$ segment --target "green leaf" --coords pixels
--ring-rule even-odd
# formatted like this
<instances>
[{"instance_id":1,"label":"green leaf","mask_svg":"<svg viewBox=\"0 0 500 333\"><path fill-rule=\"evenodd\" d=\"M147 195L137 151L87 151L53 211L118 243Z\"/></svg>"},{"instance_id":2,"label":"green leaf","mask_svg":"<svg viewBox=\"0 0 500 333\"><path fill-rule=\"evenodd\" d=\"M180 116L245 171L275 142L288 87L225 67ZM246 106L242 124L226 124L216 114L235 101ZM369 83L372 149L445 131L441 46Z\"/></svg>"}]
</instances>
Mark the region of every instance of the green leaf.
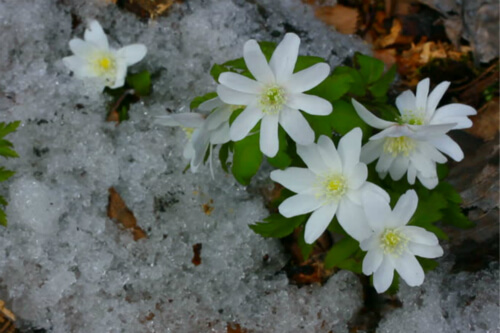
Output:
<instances>
[{"instance_id":1,"label":"green leaf","mask_svg":"<svg viewBox=\"0 0 500 333\"><path fill-rule=\"evenodd\" d=\"M321 135L325 135L329 137L331 137L332 133L332 127L329 120L329 116L321 116L313 115L305 113L301 113L307 121L308 122L315 133L315 138L318 139Z\"/></svg>"},{"instance_id":2,"label":"green leaf","mask_svg":"<svg viewBox=\"0 0 500 333\"><path fill-rule=\"evenodd\" d=\"M449 202L459 204L463 201L460 195L456 190L450 183L443 181L441 181L434 190L436 192L440 192Z\"/></svg>"},{"instance_id":3,"label":"green leaf","mask_svg":"<svg viewBox=\"0 0 500 333\"><path fill-rule=\"evenodd\" d=\"M335 68L333 72L332 76L339 75L349 75L351 83L350 84L349 92L357 96L365 96L366 92L366 85L365 81L361 75L358 71L350 67L340 66Z\"/></svg>"},{"instance_id":4,"label":"green leaf","mask_svg":"<svg viewBox=\"0 0 500 333\"><path fill-rule=\"evenodd\" d=\"M279 148L278 152L273 158L267 157L269 163L276 168L283 169L287 167L292 163L292 159L287 152L288 144L287 139L287 135L283 128L279 127L278 132L279 144Z\"/></svg>"},{"instance_id":5,"label":"green leaf","mask_svg":"<svg viewBox=\"0 0 500 333\"><path fill-rule=\"evenodd\" d=\"M286 218L279 214L273 214L268 217L264 219L264 222L257 222L249 226L255 233L259 234L264 237L282 238L291 234L294 230L296 228L306 221L307 215L303 215L290 218Z\"/></svg>"},{"instance_id":6,"label":"green leaf","mask_svg":"<svg viewBox=\"0 0 500 333\"><path fill-rule=\"evenodd\" d=\"M381 78L371 85L368 89L374 97L384 97L386 96L391 84L394 80L396 73L396 67L394 64Z\"/></svg>"},{"instance_id":7,"label":"green leaf","mask_svg":"<svg viewBox=\"0 0 500 333\"><path fill-rule=\"evenodd\" d=\"M396 295L399 290L399 285L400 279L399 275L395 270L393 280L390 286L386 292L387 294L392 295Z\"/></svg>"},{"instance_id":8,"label":"green leaf","mask_svg":"<svg viewBox=\"0 0 500 333\"><path fill-rule=\"evenodd\" d=\"M119 119L120 123L121 121L125 121L129 119L129 115L128 113L130 105L131 104L124 103L118 111Z\"/></svg>"},{"instance_id":9,"label":"green leaf","mask_svg":"<svg viewBox=\"0 0 500 333\"><path fill-rule=\"evenodd\" d=\"M7 206L8 204L8 203L4 197L0 195L0 205Z\"/></svg>"},{"instance_id":10,"label":"green leaf","mask_svg":"<svg viewBox=\"0 0 500 333\"><path fill-rule=\"evenodd\" d=\"M19 121L15 121L14 122L6 123L4 122L0 122L0 138L2 138L11 133L16 131L19 126L22 123Z\"/></svg>"},{"instance_id":11,"label":"green leaf","mask_svg":"<svg viewBox=\"0 0 500 333\"><path fill-rule=\"evenodd\" d=\"M362 262L358 260L351 258L349 258L339 263L337 267L341 269L348 270L352 272L357 274L361 274L362 272Z\"/></svg>"},{"instance_id":12,"label":"green leaf","mask_svg":"<svg viewBox=\"0 0 500 333\"><path fill-rule=\"evenodd\" d=\"M0 156L2 156L8 158L15 158L20 156L14 151L14 150L7 147L0 147Z\"/></svg>"},{"instance_id":13,"label":"green leaf","mask_svg":"<svg viewBox=\"0 0 500 333\"><path fill-rule=\"evenodd\" d=\"M359 71L365 82L369 84L373 83L381 78L382 74L384 70L384 63L381 61L372 57L358 53L356 53L354 57L354 61L357 66L359 66Z\"/></svg>"},{"instance_id":14,"label":"green leaf","mask_svg":"<svg viewBox=\"0 0 500 333\"><path fill-rule=\"evenodd\" d=\"M262 154L259 145L259 135L254 134L234 143L232 171L233 175L238 182L243 185L247 185L250 183L251 179L258 171L262 160Z\"/></svg>"},{"instance_id":15,"label":"green leaf","mask_svg":"<svg viewBox=\"0 0 500 333\"><path fill-rule=\"evenodd\" d=\"M325 258L325 266L327 269L335 267L339 267L337 266L347 259L356 252L359 248L359 243L351 237L346 237L334 244L327 254Z\"/></svg>"},{"instance_id":16,"label":"green leaf","mask_svg":"<svg viewBox=\"0 0 500 333\"><path fill-rule=\"evenodd\" d=\"M0 167L0 182L6 181L8 179L14 175L15 173L14 171L8 170L3 167Z\"/></svg>"},{"instance_id":17,"label":"green leaf","mask_svg":"<svg viewBox=\"0 0 500 333\"><path fill-rule=\"evenodd\" d=\"M237 59L231 60L224 63L222 66L226 68L229 68L241 71L246 71L248 70L246 66L246 64L243 58L239 58Z\"/></svg>"},{"instance_id":18,"label":"green leaf","mask_svg":"<svg viewBox=\"0 0 500 333\"><path fill-rule=\"evenodd\" d=\"M229 142L222 145L221 146L219 150L219 158L221 165L222 169L227 173L229 173L227 160L229 155L230 146L232 145L232 142Z\"/></svg>"},{"instance_id":19,"label":"green leaf","mask_svg":"<svg viewBox=\"0 0 500 333\"><path fill-rule=\"evenodd\" d=\"M331 127L335 131L341 135L345 135L354 128L360 127L363 132L363 138L369 138L371 134L372 129L360 118L353 107L352 103L343 100L339 100L332 103L333 107L333 111L328 117L331 123Z\"/></svg>"},{"instance_id":20,"label":"green leaf","mask_svg":"<svg viewBox=\"0 0 500 333\"><path fill-rule=\"evenodd\" d=\"M257 43L259 44L259 45L268 62L269 62L273 53L276 48L276 43L272 42L262 41Z\"/></svg>"},{"instance_id":21,"label":"green leaf","mask_svg":"<svg viewBox=\"0 0 500 333\"><path fill-rule=\"evenodd\" d=\"M210 71L210 75L213 77L216 82L218 82L218 79L221 73L229 71L225 66L217 64L214 64L211 69Z\"/></svg>"},{"instance_id":22,"label":"green leaf","mask_svg":"<svg viewBox=\"0 0 500 333\"><path fill-rule=\"evenodd\" d=\"M463 213L461 208L458 204L454 203L454 204L449 205L449 207L443 210L443 223L454 226L458 228L467 229L476 226L476 224L468 219Z\"/></svg>"},{"instance_id":23,"label":"green leaf","mask_svg":"<svg viewBox=\"0 0 500 333\"><path fill-rule=\"evenodd\" d=\"M133 88L136 95L139 96L148 96L151 92L151 79L149 71L144 71L134 74L129 74L126 78L126 82L129 86Z\"/></svg>"},{"instance_id":24,"label":"green leaf","mask_svg":"<svg viewBox=\"0 0 500 333\"><path fill-rule=\"evenodd\" d=\"M429 259L420 257L416 257L425 272L427 272L433 270L438 266L438 262L432 259Z\"/></svg>"},{"instance_id":25,"label":"green leaf","mask_svg":"<svg viewBox=\"0 0 500 333\"><path fill-rule=\"evenodd\" d=\"M215 92L211 92L201 96L196 97L191 101L190 106L190 110L192 110L198 108L202 103L206 101L214 98L217 97L217 93Z\"/></svg>"},{"instance_id":26,"label":"green leaf","mask_svg":"<svg viewBox=\"0 0 500 333\"><path fill-rule=\"evenodd\" d=\"M301 71L314 65L318 63L324 63L325 61L323 58L314 56L298 56L297 61L294 69L294 73Z\"/></svg>"},{"instance_id":27,"label":"green leaf","mask_svg":"<svg viewBox=\"0 0 500 333\"><path fill-rule=\"evenodd\" d=\"M0 225L4 225L2 226L7 227L7 218L6 214L4 210L0 208Z\"/></svg>"}]
</instances>

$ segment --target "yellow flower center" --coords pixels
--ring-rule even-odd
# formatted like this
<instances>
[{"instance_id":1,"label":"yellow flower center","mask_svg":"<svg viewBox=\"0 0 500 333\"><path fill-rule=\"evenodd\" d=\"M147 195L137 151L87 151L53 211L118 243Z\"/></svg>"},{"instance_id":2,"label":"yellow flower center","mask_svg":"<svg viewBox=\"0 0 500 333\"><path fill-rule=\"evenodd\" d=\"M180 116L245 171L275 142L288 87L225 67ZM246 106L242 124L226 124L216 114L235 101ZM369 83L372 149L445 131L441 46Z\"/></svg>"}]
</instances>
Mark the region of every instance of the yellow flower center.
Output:
<instances>
[{"instance_id":1,"label":"yellow flower center","mask_svg":"<svg viewBox=\"0 0 500 333\"><path fill-rule=\"evenodd\" d=\"M100 51L102 52L96 52L91 60L91 64L93 68L95 75L99 77L104 79L107 85L113 85L115 81L116 77L117 66L115 58L112 53Z\"/></svg>"},{"instance_id":2,"label":"yellow flower center","mask_svg":"<svg viewBox=\"0 0 500 333\"><path fill-rule=\"evenodd\" d=\"M104 57L99 60L99 64L102 69L107 70L112 66L112 62L109 57Z\"/></svg>"},{"instance_id":3,"label":"yellow flower center","mask_svg":"<svg viewBox=\"0 0 500 333\"><path fill-rule=\"evenodd\" d=\"M340 199L346 192L348 188L347 187L347 183L345 179L342 175L338 174L334 174L321 178L318 183L318 188L317 197L323 198L326 202L332 201L336 201Z\"/></svg>"},{"instance_id":4,"label":"yellow flower center","mask_svg":"<svg viewBox=\"0 0 500 333\"><path fill-rule=\"evenodd\" d=\"M404 124L415 125L423 125L425 122L425 110L418 109L420 110L416 111L410 110L405 110L404 109L403 114L400 118L400 122Z\"/></svg>"},{"instance_id":5,"label":"yellow flower center","mask_svg":"<svg viewBox=\"0 0 500 333\"><path fill-rule=\"evenodd\" d=\"M383 147L384 152L387 153L392 154L393 158L399 155L409 156L410 153L413 152L416 146L415 140L404 136L399 137L386 137Z\"/></svg>"},{"instance_id":6,"label":"yellow flower center","mask_svg":"<svg viewBox=\"0 0 500 333\"><path fill-rule=\"evenodd\" d=\"M281 111L286 101L286 93L284 89L280 86L272 85L262 91L260 102L262 109L265 114L276 114Z\"/></svg>"},{"instance_id":7,"label":"yellow flower center","mask_svg":"<svg viewBox=\"0 0 500 333\"><path fill-rule=\"evenodd\" d=\"M386 229L380 237L381 245L382 249L385 254L390 254L396 256L400 256L407 248L408 241L409 241L407 237L399 231L395 229Z\"/></svg>"},{"instance_id":8,"label":"yellow flower center","mask_svg":"<svg viewBox=\"0 0 500 333\"><path fill-rule=\"evenodd\" d=\"M187 138L190 139L191 139L192 136L195 129L196 128L192 128L181 126L180 125L181 129L185 132Z\"/></svg>"}]
</instances>

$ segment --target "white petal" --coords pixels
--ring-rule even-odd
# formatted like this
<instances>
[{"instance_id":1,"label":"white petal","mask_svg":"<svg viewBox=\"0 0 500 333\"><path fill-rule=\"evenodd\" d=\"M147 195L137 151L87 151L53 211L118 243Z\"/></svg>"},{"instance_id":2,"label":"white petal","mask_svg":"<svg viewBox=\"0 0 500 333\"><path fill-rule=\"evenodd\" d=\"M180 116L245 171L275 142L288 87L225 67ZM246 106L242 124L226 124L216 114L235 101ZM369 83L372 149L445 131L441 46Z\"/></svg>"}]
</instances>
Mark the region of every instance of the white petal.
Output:
<instances>
[{"instance_id":1,"label":"white petal","mask_svg":"<svg viewBox=\"0 0 500 333\"><path fill-rule=\"evenodd\" d=\"M458 124L453 129L460 129L469 128L472 126L472 122L466 116L476 115L477 111L473 108L467 105L455 103L453 104L446 105L437 109L432 118L430 124L456 123Z\"/></svg>"},{"instance_id":2,"label":"white petal","mask_svg":"<svg viewBox=\"0 0 500 333\"><path fill-rule=\"evenodd\" d=\"M145 45L141 44L133 44L124 47L118 50L117 53L119 57L123 58L127 66L131 66L137 63L142 60L145 56L147 52L147 49Z\"/></svg>"},{"instance_id":3,"label":"white petal","mask_svg":"<svg viewBox=\"0 0 500 333\"><path fill-rule=\"evenodd\" d=\"M425 118L430 119L433 115L435 110L441 99L448 88L450 84L450 82L446 81L444 81L434 88L434 89L429 96L427 102L427 117Z\"/></svg>"},{"instance_id":4,"label":"white petal","mask_svg":"<svg viewBox=\"0 0 500 333\"><path fill-rule=\"evenodd\" d=\"M247 135L258 122L262 119L264 115L260 109L254 104L249 104L245 109L240 115L238 115L232 124L230 130L230 136L233 141L238 141L242 139L247 136Z\"/></svg>"},{"instance_id":5,"label":"white petal","mask_svg":"<svg viewBox=\"0 0 500 333\"><path fill-rule=\"evenodd\" d=\"M296 34L292 33L287 33L282 41L278 45L275 50L270 60L269 65L275 76L277 84L280 84L288 81L293 73L295 66L297 60L300 42L300 38Z\"/></svg>"},{"instance_id":6,"label":"white petal","mask_svg":"<svg viewBox=\"0 0 500 333\"><path fill-rule=\"evenodd\" d=\"M394 265L396 270L404 281L410 286L417 286L422 284L424 280L425 276L424 272L421 266L413 254L406 252L400 256L394 259Z\"/></svg>"},{"instance_id":7,"label":"white petal","mask_svg":"<svg viewBox=\"0 0 500 333\"><path fill-rule=\"evenodd\" d=\"M383 260L381 264L378 269L374 272L373 279L373 283L376 290L379 293L385 292L390 286L392 282L394 275L394 268L393 264L391 260L388 256L384 256Z\"/></svg>"},{"instance_id":8,"label":"white petal","mask_svg":"<svg viewBox=\"0 0 500 333\"><path fill-rule=\"evenodd\" d=\"M373 230L378 231L385 229L389 218L390 218L392 213L391 208L388 201L386 201L384 197L373 192L365 191L362 195L362 207L366 217L368 223Z\"/></svg>"},{"instance_id":9,"label":"white petal","mask_svg":"<svg viewBox=\"0 0 500 333\"><path fill-rule=\"evenodd\" d=\"M294 74L293 74L286 84L286 88L293 93L299 93L307 91L315 87L327 78L330 72L330 68L328 64L324 63L319 63Z\"/></svg>"},{"instance_id":10,"label":"white petal","mask_svg":"<svg viewBox=\"0 0 500 333\"><path fill-rule=\"evenodd\" d=\"M425 141L430 140L436 137L442 136L443 135L455 127L457 123L452 123L448 124L424 125L405 125L410 131L411 133L407 135L415 139Z\"/></svg>"},{"instance_id":11,"label":"white petal","mask_svg":"<svg viewBox=\"0 0 500 333\"><path fill-rule=\"evenodd\" d=\"M365 182L365 183L361 189L364 192L372 193L372 195L377 195L381 197L388 203L390 202L390 197L388 193L383 189L381 187L370 182Z\"/></svg>"},{"instance_id":12,"label":"white petal","mask_svg":"<svg viewBox=\"0 0 500 333\"><path fill-rule=\"evenodd\" d=\"M416 177L417 173L417 171L415 167L410 163L409 168L408 166L408 170L407 177L408 183L413 185L415 182Z\"/></svg>"},{"instance_id":13,"label":"white petal","mask_svg":"<svg viewBox=\"0 0 500 333\"><path fill-rule=\"evenodd\" d=\"M418 148L422 154L426 155L427 156L433 161L437 162L438 163L445 163L448 159L431 144L426 142L421 142L418 146Z\"/></svg>"},{"instance_id":14,"label":"white petal","mask_svg":"<svg viewBox=\"0 0 500 333\"><path fill-rule=\"evenodd\" d=\"M436 187L439 181L438 177L436 176L431 176L427 177L423 176L420 172L417 172L417 177L424 187L431 190L432 189Z\"/></svg>"},{"instance_id":15,"label":"white petal","mask_svg":"<svg viewBox=\"0 0 500 333\"><path fill-rule=\"evenodd\" d=\"M350 236L358 241L361 241L371 236L371 230L366 217L361 206L357 205L348 199L349 198L343 197L339 204L339 207L337 213L337 218L344 231L350 235Z\"/></svg>"},{"instance_id":16,"label":"white petal","mask_svg":"<svg viewBox=\"0 0 500 333\"><path fill-rule=\"evenodd\" d=\"M85 30L84 35L84 37L85 41L90 42L96 45L100 48L106 50L110 49L109 48L107 37L98 21L94 20L89 23L89 27Z\"/></svg>"},{"instance_id":17,"label":"white petal","mask_svg":"<svg viewBox=\"0 0 500 333\"><path fill-rule=\"evenodd\" d=\"M290 190L296 193L309 193L312 189L316 180L315 174L308 169L304 168L290 167L283 171L281 170L275 170L271 172L270 177L275 182L279 183Z\"/></svg>"},{"instance_id":18,"label":"white petal","mask_svg":"<svg viewBox=\"0 0 500 333\"><path fill-rule=\"evenodd\" d=\"M401 179L408 169L409 164L410 160L407 156L397 156L394 160L389 170L390 175L392 179L397 181Z\"/></svg>"},{"instance_id":19,"label":"white petal","mask_svg":"<svg viewBox=\"0 0 500 333\"><path fill-rule=\"evenodd\" d=\"M437 149L446 154L456 161L460 161L464 158L464 154L459 145L448 136L444 135L439 137L435 138L430 141Z\"/></svg>"},{"instance_id":20,"label":"white petal","mask_svg":"<svg viewBox=\"0 0 500 333\"><path fill-rule=\"evenodd\" d=\"M349 189L346 193L347 198L355 204L361 206L362 206L362 201L363 185L361 188L355 189Z\"/></svg>"},{"instance_id":21,"label":"white petal","mask_svg":"<svg viewBox=\"0 0 500 333\"><path fill-rule=\"evenodd\" d=\"M317 144L317 148L321 156L325 163L328 167L330 169L334 172L342 172L342 163L339 155L334 145L332 140L328 137L324 135L319 137Z\"/></svg>"},{"instance_id":22,"label":"white petal","mask_svg":"<svg viewBox=\"0 0 500 333\"><path fill-rule=\"evenodd\" d=\"M218 81L225 86L229 87L234 90L246 93L259 94L263 88L262 84L256 81L239 74L234 73L230 72L227 72L220 74Z\"/></svg>"},{"instance_id":23,"label":"white petal","mask_svg":"<svg viewBox=\"0 0 500 333\"><path fill-rule=\"evenodd\" d=\"M309 95L300 93L289 94L286 105L294 109L300 109L309 114L322 116L327 115L331 113L333 109L331 103L324 99L313 95Z\"/></svg>"},{"instance_id":24,"label":"white petal","mask_svg":"<svg viewBox=\"0 0 500 333\"><path fill-rule=\"evenodd\" d=\"M114 83L111 85L107 83L108 86L112 89L118 88L123 86L125 84L125 80L127 72L127 67L125 62L121 59L117 59L116 64L116 75Z\"/></svg>"},{"instance_id":25,"label":"white petal","mask_svg":"<svg viewBox=\"0 0 500 333\"><path fill-rule=\"evenodd\" d=\"M234 90L227 87L223 85L217 85L217 93L220 99L224 102L229 104L240 105L248 105L253 102L257 100L257 96L254 94L245 93Z\"/></svg>"},{"instance_id":26,"label":"white petal","mask_svg":"<svg viewBox=\"0 0 500 333\"><path fill-rule=\"evenodd\" d=\"M417 86L416 91L416 110L412 110L415 111L420 111L420 110L424 111L426 110L427 102L427 97L429 93L430 83L429 77L425 79L420 81Z\"/></svg>"},{"instance_id":27,"label":"white petal","mask_svg":"<svg viewBox=\"0 0 500 333\"><path fill-rule=\"evenodd\" d=\"M362 268L363 274L367 275L368 276L372 274L379 268L382 263L383 259L384 258L383 253L380 248L375 248L370 250L369 250L365 256L362 264Z\"/></svg>"},{"instance_id":28,"label":"white petal","mask_svg":"<svg viewBox=\"0 0 500 333\"><path fill-rule=\"evenodd\" d=\"M229 108L219 107L221 108L219 108L215 110L207 116L206 121L207 130L213 130L217 128L222 124L226 122L228 122L232 112Z\"/></svg>"},{"instance_id":29,"label":"white petal","mask_svg":"<svg viewBox=\"0 0 500 333\"><path fill-rule=\"evenodd\" d=\"M262 118L262 121L260 127L260 149L264 155L270 157L274 157L277 153L279 149L278 126L278 115L267 115Z\"/></svg>"},{"instance_id":30,"label":"white petal","mask_svg":"<svg viewBox=\"0 0 500 333\"><path fill-rule=\"evenodd\" d=\"M361 145L362 133L361 129L358 127L352 130L341 138L338 145L338 152L341 159L342 160L343 170L349 170L359 163L359 161L361 150Z\"/></svg>"},{"instance_id":31,"label":"white petal","mask_svg":"<svg viewBox=\"0 0 500 333\"><path fill-rule=\"evenodd\" d=\"M369 111L361 104L354 99L351 99L352 103L357 113L362 120L366 123L372 127L379 129L384 129L389 127L395 124L394 122L390 122L379 118L374 115Z\"/></svg>"},{"instance_id":32,"label":"white petal","mask_svg":"<svg viewBox=\"0 0 500 333\"><path fill-rule=\"evenodd\" d=\"M444 253L444 252L441 246L429 246L410 242L408 245L409 251L413 253L416 257L417 256L425 258L434 258L441 257Z\"/></svg>"},{"instance_id":33,"label":"white petal","mask_svg":"<svg viewBox=\"0 0 500 333\"><path fill-rule=\"evenodd\" d=\"M209 133L203 129L196 129L193 133L191 140L192 145L195 153L191 160L191 167L193 167L193 171L196 171L203 162L207 150L209 146Z\"/></svg>"},{"instance_id":34,"label":"white petal","mask_svg":"<svg viewBox=\"0 0 500 333\"><path fill-rule=\"evenodd\" d=\"M321 201L317 199L315 195L302 194L298 194L288 198L278 207L280 214L286 217L291 217L301 215L308 213L317 209L323 205Z\"/></svg>"},{"instance_id":35,"label":"white petal","mask_svg":"<svg viewBox=\"0 0 500 333\"><path fill-rule=\"evenodd\" d=\"M400 229L412 242L424 245L435 246L439 244L438 239L434 233L428 231L423 228L414 226L406 226Z\"/></svg>"},{"instance_id":36,"label":"white petal","mask_svg":"<svg viewBox=\"0 0 500 333\"><path fill-rule=\"evenodd\" d=\"M389 153L382 153L376 165L376 171L379 173L386 173L390 168L395 158L396 157Z\"/></svg>"},{"instance_id":37,"label":"white petal","mask_svg":"<svg viewBox=\"0 0 500 333\"><path fill-rule=\"evenodd\" d=\"M222 144L231 141L230 134L230 127L228 121L217 128L213 130L210 130L210 143L213 144Z\"/></svg>"},{"instance_id":38,"label":"white petal","mask_svg":"<svg viewBox=\"0 0 500 333\"><path fill-rule=\"evenodd\" d=\"M312 213L307 222L305 227L304 238L306 243L311 244L320 237L327 228L334 216L336 212L338 207L336 203L331 203L333 204L323 206Z\"/></svg>"},{"instance_id":39,"label":"white petal","mask_svg":"<svg viewBox=\"0 0 500 333\"><path fill-rule=\"evenodd\" d=\"M397 227L406 225L414 214L417 208L418 204L418 196L414 190L408 190L405 194L401 195L392 212L393 219L389 219L397 223L389 226L393 227Z\"/></svg>"},{"instance_id":40,"label":"white petal","mask_svg":"<svg viewBox=\"0 0 500 333\"><path fill-rule=\"evenodd\" d=\"M366 164L368 164L372 162L376 159L380 157L380 155L384 153L383 152L384 139L378 139L380 140L368 141L362 148L360 157L360 161Z\"/></svg>"},{"instance_id":41,"label":"white petal","mask_svg":"<svg viewBox=\"0 0 500 333\"><path fill-rule=\"evenodd\" d=\"M88 59L91 55L97 51L97 47L95 45L76 38L77 39L74 39L70 40L69 45L71 51L77 56L83 59Z\"/></svg>"},{"instance_id":42,"label":"white petal","mask_svg":"<svg viewBox=\"0 0 500 333\"><path fill-rule=\"evenodd\" d=\"M395 102L400 114L404 111L416 110L416 98L414 94L410 91L408 90L402 93L397 97Z\"/></svg>"},{"instance_id":43,"label":"white petal","mask_svg":"<svg viewBox=\"0 0 500 333\"><path fill-rule=\"evenodd\" d=\"M279 122L288 135L298 144L303 145L313 144L314 140L314 132L307 121L304 117L298 110L285 107L279 114Z\"/></svg>"},{"instance_id":44,"label":"white petal","mask_svg":"<svg viewBox=\"0 0 500 333\"><path fill-rule=\"evenodd\" d=\"M211 111L216 108L219 107L223 106L225 103L218 97L216 97L205 101L198 106L198 110L199 109L203 111Z\"/></svg>"},{"instance_id":45,"label":"white petal","mask_svg":"<svg viewBox=\"0 0 500 333\"><path fill-rule=\"evenodd\" d=\"M379 140L388 137L399 137L403 136L412 137L414 136L414 132L410 130L410 128L406 125L394 125L383 130L375 135L374 135L369 139L370 141L375 140Z\"/></svg>"},{"instance_id":46,"label":"white petal","mask_svg":"<svg viewBox=\"0 0 500 333\"><path fill-rule=\"evenodd\" d=\"M436 168L436 164L429 157L429 156L424 155L418 150L414 150L410 156L411 163L414 165L418 172L422 174L425 177L432 177L436 175L437 175Z\"/></svg>"},{"instance_id":47,"label":"white petal","mask_svg":"<svg viewBox=\"0 0 500 333\"><path fill-rule=\"evenodd\" d=\"M360 248L364 251L369 251L373 249L380 248L380 239L381 233L378 233L372 232L371 236L367 238L366 238L360 242Z\"/></svg>"},{"instance_id":48,"label":"white petal","mask_svg":"<svg viewBox=\"0 0 500 333\"><path fill-rule=\"evenodd\" d=\"M156 117L155 123L166 126L181 126L189 128L198 128L202 126L204 121L204 117L202 114L193 112L188 112L184 113L172 114L169 115Z\"/></svg>"},{"instance_id":49,"label":"white petal","mask_svg":"<svg viewBox=\"0 0 500 333\"><path fill-rule=\"evenodd\" d=\"M62 59L63 62L66 67L74 73L77 78L93 77L95 76L93 72L88 67L87 62L85 61L81 58L77 56L70 56Z\"/></svg>"},{"instance_id":50,"label":"white petal","mask_svg":"<svg viewBox=\"0 0 500 333\"><path fill-rule=\"evenodd\" d=\"M366 164L362 163L358 163L351 169L346 170L345 172L348 176L347 177L348 181L349 189L354 189L354 190L358 189L364 184L367 179L368 174L368 170Z\"/></svg>"},{"instance_id":51,"label":"white petal","mask_svg":"<svg viewBox=\"0 0 500 333\"><path fill-rule=\"evenodd\" d=\"M268 83L272 83L276 80L267 61L258 44L255 40L250 40L245 43L244 48L244 59L247 67L257 81L267 84ZM234 103L226 102L232 104L241 104L239 103Z\"/></svg>"},{"instance_id":52,"label":"white petal","mask_svg":"<svg viewBox=\"0 0 500 333\"><path fill-rule=\"evenodd\" d=\"M325 163L321 156L316 144L306 145L308 146L301 145L297 145L297 153L312 172L318 175L324 174L329 171L329 167Z\"/></svg>"}]
</instances>

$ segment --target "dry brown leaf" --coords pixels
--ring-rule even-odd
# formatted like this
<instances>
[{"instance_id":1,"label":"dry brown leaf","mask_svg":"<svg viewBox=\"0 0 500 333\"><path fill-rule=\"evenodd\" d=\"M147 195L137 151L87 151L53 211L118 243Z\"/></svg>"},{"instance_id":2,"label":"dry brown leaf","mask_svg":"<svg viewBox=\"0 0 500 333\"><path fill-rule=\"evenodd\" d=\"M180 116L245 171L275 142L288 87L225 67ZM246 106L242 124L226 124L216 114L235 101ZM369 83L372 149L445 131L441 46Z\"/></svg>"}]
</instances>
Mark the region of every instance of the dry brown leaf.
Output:
<instances>
[{"instance_id":1,"label":"dry brown leaf","mask_svg":"<svg viewBox=\"0 0 500 333\"><path fill-rule=\"evenodd\" d=\"M193 254L192 263L196 266L197 266L201 264L201 255L202 245L201 243L197 243L192 246L194 255Z\"/></svg>"},{"instance_id":2,"label":"dry brown leaf","mask_svg":"<svg viewBox=\"0 0 500 333\"><path fill-rule=\"evenodd\" d=\"M122 0L117 2L127 10L143 18L154 18L163 14L178 0Z\"/></svg>"},{"instance_id":3,"label":"dry brown leaf","mask_svg":"<svg viewBox=\"0 0 500 333\"><path fill-rule=\"evenodd\" d=\"M227 332L228 333L248 333L248 331L247 330L243 328L237 323L227 323L227 328L226 326Z\"/></svg>"},{"instance_id":4,"label":"dry brown leaf","mask_svg":"<svg viewBox=\"0 0 500 333\"><path fill-rule=\"evenodd\" d=\"M316 8L315 13L316 17L317 17L325 23L332 26L341 33L346 34L353 34L357 31L358 25L359 16L359 12L357 9L341 5L334 6L328 6L320 7Z\"/></svg>"},{"instance_id":5,"label":"dry brown leaf","mask_svg":"<svg viewBox=\"0 0 500 333\"><path fill-rule=\"evenodd\" d=\"M213 200L211 198L209 202L202 205L202 209L205 214L207 215L211 215L212 211L213 213L214 207L211 205L213 204Z\"/></svg>"},{"instance_id":6,"label":"dry brown leaf","mask_svg":"<svg viewBox=\"0 0 500 333\"><path fill-rule=\"evenodd\" d=\"M493 140L497 135L500 130L499 126L500 122L499 109L499 98L495 97L484 105L482 108L478 110L478 114L473 118L474 126L466 130L468 132L473 135L481 138L486 141Z\"/></svg>"},{"instance_id":7,"label":"dry brown leaf","mask_svg":"<svg viewBox=\"0 0 500 333\"><path fill-rule=\"evenodd\" d=\"M5 307L5 302L2 300L0 300L0 333L12 333L16 332L16 328L14 323L16 319L14 314L9 310Z\"/></svg>"},{"instance_id":8,"label":"dry brown leaf","mask_svg":"<svg viewBox=\"0 0 500 333\"><path fill-rule=\"evenodd\" d=\"M109 193L109 197L107 213L108 217L115 220L121 224L125 229L130 229L133 235L135 241L143 238L147 238L147 236L143 229L137 225L137 221L132 211L128 208L123 200L117 191L112 187L108 189Z\"/></svg>"}]
</instances>

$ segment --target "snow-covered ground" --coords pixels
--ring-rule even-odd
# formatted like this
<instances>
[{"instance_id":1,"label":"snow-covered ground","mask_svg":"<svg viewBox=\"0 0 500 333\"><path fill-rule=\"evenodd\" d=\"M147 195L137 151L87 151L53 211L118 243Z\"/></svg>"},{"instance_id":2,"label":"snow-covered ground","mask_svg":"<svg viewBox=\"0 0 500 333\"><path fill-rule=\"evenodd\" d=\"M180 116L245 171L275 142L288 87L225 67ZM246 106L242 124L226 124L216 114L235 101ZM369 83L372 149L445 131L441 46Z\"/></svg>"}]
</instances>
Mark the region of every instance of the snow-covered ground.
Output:
<instances>
[{"instance_id":1,"label":"snow-covered ground","mask_svg":"<svg viewBox=\"0 0 500 333\"><path fill-rule=\"evenodd\" d=\"M0 121L23 120L18 132L10 136L21 158L1 162L18 173L0 188L8 199L8 228L0 228L0 297L17 316L20 330L44 329L49 332L225 332L229 322L255 332L347 332L349 319L363 307L362 287L357 276L348 272L338 272L323 286L298 287L290 285L282 269L287 260L278 241L264 239L252 232L246 225L266 217L266 209L256 187L243 188L217 168L214 181L206 168L196 174L182 172L187 162L181 158L185 135L178 129L154 125L154 117L167 111L186 112L191 98L215 90L215 85L208 72L212 64L241 56L243 42L251 38L279 41L285 31L295 31L302 37L301 53L325 57L333 67L357 51L369 52L369 47L357 38L339 34L314 19L312 9L297 0L234 0L186 1L173 7L168 15L147 23L103 0L0 0ZM499 331L498 264L476 273L450 273L453 256L447 256L438 270L429 274L421 288L402 287L398 295L404 307L386 314L380 323L379 332L495 332ZM118 125L104 121L110 99L71 77L60 59L71 54L68 43L71 38L82 37L85 23L96 18L108 34L112 47L141 42L149 48L145 61L132 67L132 71L146 69L153 73L153 95L130 107L131 120ZM107 218L108 190L113 185L121 195L149 237L135 242L130 233ZM195 267L191 262L195 243L202 243L201 265ZM202 205L207 203L215 208L209 216L203 211ZM263 176L257 182L262 187L271 182Z\"/></svg>"}]
</instances>

